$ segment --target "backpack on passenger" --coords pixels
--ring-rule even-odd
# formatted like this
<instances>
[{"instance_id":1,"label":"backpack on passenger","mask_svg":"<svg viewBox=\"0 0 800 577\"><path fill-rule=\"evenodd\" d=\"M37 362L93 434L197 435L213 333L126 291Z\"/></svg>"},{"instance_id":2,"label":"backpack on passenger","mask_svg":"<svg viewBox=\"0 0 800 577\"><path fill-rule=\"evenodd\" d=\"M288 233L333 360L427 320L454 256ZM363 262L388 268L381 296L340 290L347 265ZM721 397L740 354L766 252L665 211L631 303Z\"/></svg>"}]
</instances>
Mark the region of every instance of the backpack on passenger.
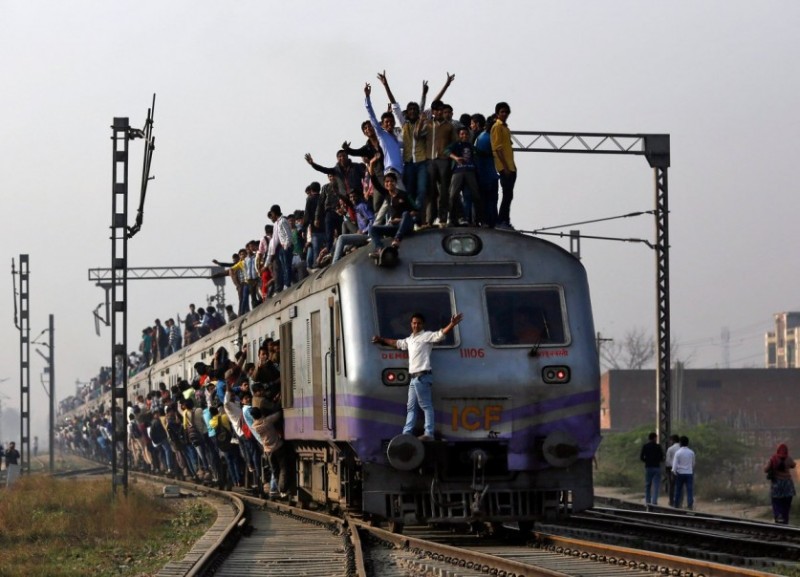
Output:
<instances>
[{"instance_id":1,"label":"backpack on passenger","mask_svg":"<svg viewBox=\"0 0 800 577\"><path fill-rule=\"evenodd\" d=\"M231 430L226 427L220 423L218 423L215 429L215 431L218 449L223 452L227 452L231 449L232 435Z\"/></svg>"}]
</instances>

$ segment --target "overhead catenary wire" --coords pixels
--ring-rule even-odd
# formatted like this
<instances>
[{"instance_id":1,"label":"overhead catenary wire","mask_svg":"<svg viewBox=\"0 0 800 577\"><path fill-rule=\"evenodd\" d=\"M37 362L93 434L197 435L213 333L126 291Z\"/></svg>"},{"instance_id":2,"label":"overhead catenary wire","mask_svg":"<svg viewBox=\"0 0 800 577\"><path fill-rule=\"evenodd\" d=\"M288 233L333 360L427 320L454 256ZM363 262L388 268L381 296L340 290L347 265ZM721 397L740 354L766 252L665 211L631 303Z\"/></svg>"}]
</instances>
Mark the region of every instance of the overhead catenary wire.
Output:
<instances>
[{"instance_id":1,"label":"overhead catenary wire","mask_svg":"<svg viewBox=\"0 0 800 577\"><path fill-rule=\"evenodd\" d=\"M573 233L555 232L546 232L552 230L587 224L592 224L614 220L635 217L645 215L651 215L655 214L655 210L649 210L645 211L638 211L625 214L582 221L558 225L540 228L528 231L522 230L519 232L536 235L544 235L561 237L562 238L571 236ZM581 239L605 240L610 241L635 243L644 244L650 248L655 249L655 244L645 239L614 237L594 235L588 235L580 234Z\"/></svg>"},{"instance_id":2,"label":"overhead catenary wire","mask_svg":"<svg viewBox=\"0 0 800 577\"><path fill-rule=\"evenodd\" d=\"M573 226L596 223L625 218L627 218L649 214L654 214L655 210L653 210L634 212L626 214L583 221L541 228L530 231L532 234L536 234L540 232Z\"/></svg>"}]
</instances>

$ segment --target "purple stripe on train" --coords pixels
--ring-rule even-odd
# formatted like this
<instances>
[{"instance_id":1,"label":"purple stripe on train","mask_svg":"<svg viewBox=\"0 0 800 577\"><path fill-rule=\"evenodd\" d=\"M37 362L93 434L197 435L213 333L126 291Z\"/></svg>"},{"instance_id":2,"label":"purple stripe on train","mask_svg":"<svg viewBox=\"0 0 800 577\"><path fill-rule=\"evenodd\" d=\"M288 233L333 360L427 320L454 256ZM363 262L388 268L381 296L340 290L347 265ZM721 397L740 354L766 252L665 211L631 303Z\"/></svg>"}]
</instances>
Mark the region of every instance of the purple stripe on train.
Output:
<instances>
[{"instance_id":1,"label":"purple stripe on train","mask_svg":"<svg viewBox=\"0 0 800 577\"><path fill-rule=\"evenodd\" d=\"M342 416L337 417L337 438L349 438L362 459L369 461L385 461L385 443L400 433L405 412L405 404L355 395L339 395L339 406L351 406L364 410L394 414L398 416L396 424ZM553 431L568 431L580 447L579 458L591 458L599 444L599 410L586 413L558 419L554 421L529 426L521 429L515 428L512 435L502 435L500 439L509 441L509 467L514 470L547 468L547 464L536 460L530 451L537 437L545 437ZM590 391L539 403L535 403L511 410L511 417L515 423L520 420L533 418L570 407L599 401L599 391ZM304 418L296 417L287 418L287 436L291 437L291 431L306 431L312 435L299 435L306 438L310 436L324 437L323 431L313 434L313 418L310 414ZM448 423L450 415L445 411L437 411L436 423Z\"/></svg>"}]
</instances>

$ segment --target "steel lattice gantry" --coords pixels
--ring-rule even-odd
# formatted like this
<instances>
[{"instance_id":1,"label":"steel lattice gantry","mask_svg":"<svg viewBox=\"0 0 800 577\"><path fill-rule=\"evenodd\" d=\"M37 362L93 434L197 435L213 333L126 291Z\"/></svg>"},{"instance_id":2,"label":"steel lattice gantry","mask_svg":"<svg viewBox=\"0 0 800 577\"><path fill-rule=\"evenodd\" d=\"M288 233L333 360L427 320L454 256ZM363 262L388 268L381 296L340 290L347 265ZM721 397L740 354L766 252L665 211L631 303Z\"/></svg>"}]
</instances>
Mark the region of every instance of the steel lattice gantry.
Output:
<instances>
[{"instance_id":1,"label":"steel lattice gantry","mask_svg":"<svg viewBox=\"0 0 800 577\"><path fill-rule=\"evenodd\" d=\"M513 150L521 152L535 152L634 155L644 156L654 170L655 182L656 279L657 299L657 367L656 376L657 398L657 432L663 444L671 430L670 397L670 306L669 283L669 244L668 169L670 165L670 136L666 134L644 134L512 131L512 139L517 146Z\"/></svg>"},{"instance_id":2,"label":"steel lattice gantry","mask_svg":"<svg viewBox=\"0 0 800 577\"><path fill-rule=\"evenodd\" d=\"M212 279L216 288L216 297L217 305L223 309L225 305L225 286L227 275L223 274L226 270L220 266L204 266L173 266L151 267L127 267L127 280L147 280ZM111 286L113 269L105 268L93 268L88 270L88 280L103 288ZM116 270L117 278L121 277L121 271Z\"/></svg>"}]
</instances>

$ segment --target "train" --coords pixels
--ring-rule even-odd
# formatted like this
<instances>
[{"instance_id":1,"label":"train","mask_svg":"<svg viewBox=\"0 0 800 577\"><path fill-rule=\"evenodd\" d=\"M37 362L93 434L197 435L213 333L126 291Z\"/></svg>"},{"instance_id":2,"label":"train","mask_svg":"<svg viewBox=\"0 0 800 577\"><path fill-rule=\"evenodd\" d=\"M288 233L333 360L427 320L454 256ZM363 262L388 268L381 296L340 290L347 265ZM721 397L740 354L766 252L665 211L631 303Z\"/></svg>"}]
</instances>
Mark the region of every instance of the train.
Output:
<instances>
[{"instance_id":1,"label":"train","mask_svg":"<svg viewBox=\"0 0 800 577\"><path fill-rule=\"evenodd\" d=\"M592 462L600 441L600 372L587 274L579 259L554 243L521 232L481 228L432 228L406 237L397 253L376 254L365 247L354 250L264 302L252 311L131 377L127 389L131 400L159 387L195 378L194 363L210 362L219 346L237 352L245 342L251 362L265 338L279 339L284 435L291 448L294 476L292 498L307 505L351 511L401 527L408 523L517 523L521 526L583 510L593 505ZM455 312L464 312L464 320L433 349L432 358L436 431L432 442L403 433L409 380L407 352L371 343L373 334L396 340L409 335L411 315L422 313L427 331L444 327Z\"/></svg>"}]
</instances>

